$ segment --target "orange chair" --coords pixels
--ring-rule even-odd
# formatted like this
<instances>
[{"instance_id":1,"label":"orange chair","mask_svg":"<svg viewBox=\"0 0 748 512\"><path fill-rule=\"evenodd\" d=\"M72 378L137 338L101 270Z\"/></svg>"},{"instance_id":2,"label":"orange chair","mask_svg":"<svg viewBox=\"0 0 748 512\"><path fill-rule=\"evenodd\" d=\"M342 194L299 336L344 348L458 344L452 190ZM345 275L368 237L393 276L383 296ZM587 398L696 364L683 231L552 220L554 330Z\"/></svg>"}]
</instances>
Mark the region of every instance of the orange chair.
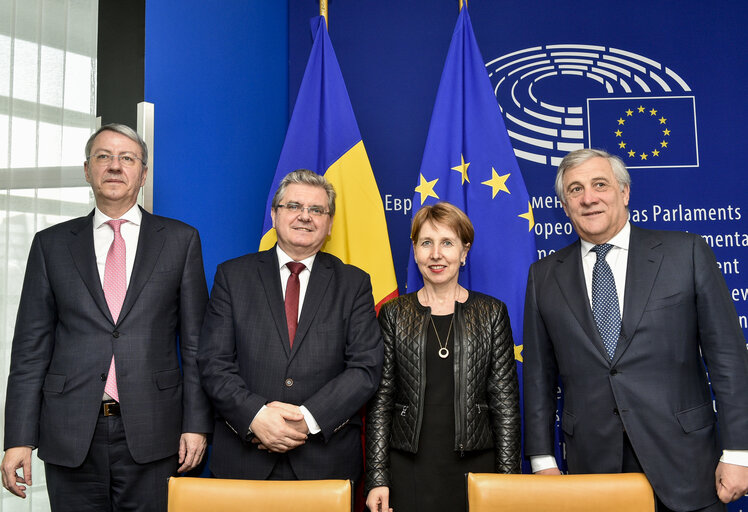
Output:
<instances>
[{"instance_id":1,"label":"orange chair","mask_svg":"<svg viewBox=\"0 0 748 512\"><path fill-rule=\"evenodd\" d=\"M234 512L240 510L250 510L268 512L352 512L352 495L351 482L347 480L254 481L207 478L171 477L168 484L168 512Z\"/></svg>"},{"instance_id":2,"label":"orange chair","mask_svg":"<svg viewBox=\"0 0 748 512\"><path fill-rule=\"evenodd\" d=\"M606 474L588 474L553 476L543 475L516 475L467 473L467 482L468 512L510 512L600 512L654 512L655 508L654 492L644 474L638 473Z\"/></svg>"}]
</instances>

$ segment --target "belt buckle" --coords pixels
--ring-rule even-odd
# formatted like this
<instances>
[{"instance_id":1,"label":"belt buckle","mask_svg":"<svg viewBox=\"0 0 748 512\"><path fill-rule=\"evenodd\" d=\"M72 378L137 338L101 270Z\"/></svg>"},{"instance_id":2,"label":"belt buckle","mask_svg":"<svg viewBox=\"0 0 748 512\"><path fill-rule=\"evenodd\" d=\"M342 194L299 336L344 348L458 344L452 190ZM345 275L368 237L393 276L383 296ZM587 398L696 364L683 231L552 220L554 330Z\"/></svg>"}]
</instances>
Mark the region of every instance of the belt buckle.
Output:
<instances>
[{"instance_id":1,"label":"belt buckle","mask_svg":"<svg viewBox=\"0 0 748 512\"><path fill-rule=\"evenodd\" d=\"M116 401L108 401L106 402L102 402L103 410L103 414L105 417L112 416L120 414L119 405Z\"/></svg>"}]
</instances>

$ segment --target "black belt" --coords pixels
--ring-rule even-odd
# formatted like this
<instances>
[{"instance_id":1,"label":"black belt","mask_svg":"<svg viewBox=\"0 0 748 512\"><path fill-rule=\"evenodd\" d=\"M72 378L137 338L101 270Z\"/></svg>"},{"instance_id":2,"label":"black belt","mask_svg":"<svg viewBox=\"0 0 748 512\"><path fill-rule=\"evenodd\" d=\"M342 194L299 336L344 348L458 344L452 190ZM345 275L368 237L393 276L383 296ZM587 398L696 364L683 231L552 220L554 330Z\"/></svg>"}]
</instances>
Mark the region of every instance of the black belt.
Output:
<instances>
[{"instance_id":1,"label":"black belt","mask_svg":"<svg viewBox=\"0 0 748 512\"><path fill-rule=\"evenodd\" d=\"M101 414L104 416L120 416L120 405L117 401L113 400L107 401L102 401L101 408Z\"/></svg>"}]
</instances>

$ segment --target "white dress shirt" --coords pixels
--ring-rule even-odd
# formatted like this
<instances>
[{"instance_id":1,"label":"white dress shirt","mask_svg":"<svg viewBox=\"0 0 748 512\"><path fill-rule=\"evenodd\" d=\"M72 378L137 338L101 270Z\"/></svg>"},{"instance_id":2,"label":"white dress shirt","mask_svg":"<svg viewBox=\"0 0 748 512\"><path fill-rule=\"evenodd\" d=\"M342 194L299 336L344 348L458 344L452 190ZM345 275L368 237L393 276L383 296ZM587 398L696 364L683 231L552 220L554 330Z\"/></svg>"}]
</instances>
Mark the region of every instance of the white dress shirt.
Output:
<instances>
[{"instance_id":1,"label":"white dress shirt","mask_svg":"<svg viewBox=\"0 0 748 512\"><path fill-rule=\"evenodd\" d=\"M125 243L126 253L126 282L129 286L138 244L140 227L142 220L142 213L136 204L119 218L129 221L121 224L120 231ZM100 280L103 287L107 254L114 238L114 231L110 226L105 224L108 220L116 220L109 217L96 207L93 222L94 249Z\"/></svg>"},{"instance_id":2,"label":"white dress shirt","mask_svg":"<svg viewBox=\"0 0 748 512\"><path fill-rule=\"evenodd\" d=\"M109 217L96 207L94 212L93 225L94 248L97 267L101 284L103 289L107 255L114 238L114 230L105 223L111 220L116 220ZM142 219L142 213L136 203L132 208L119 218L128 220L120 225L120 232L125 244L126 268L126 283L128 287L132 272L138 244L140 227ZM105 392L101 400L107 401L113 399Z\"/></svg>"},{"instance_id":3,"label":"white dress shirt","mask_svg":"<svg viewBox=\"0 0 748 512\"><path fill-rule=\"evenodd\" d=\"M614 277L621 316L623 318L624 297L631 227L628 221L621 230L607 242L613 246L606 256L606 261L610 267ZM596 244L580 239L583 270L588 299L592 306L592 276L593 268L597 258L597 254L591 250ZM724 450L720 461L743 466L748 466L748 450ZM531 467L533 472L549 469L557 468L555 457L551 455L530 456Z\"/></svg>"},{"instance_id":4,"label":"white dress shirt","mask_svg":"<svg viewBox=\"0 0 748 512\"><path fill-rule=\"evenodd\" d=\"M299 261L306 266L299 274L299 303L297 322L300 318L313 264L316 257L316 252L314 255ZM285 301L286 288L288 279L291 273L286 263L295 261L282 250L280 246L276 245L276 251L279 263L280 278L282 287L282 294ZM303 415L310 433L315 434L322 430L310 412L304 405L299 405L300 411ZM255 417L267 407L264 405Z\"/></svg>"}]
</instances>

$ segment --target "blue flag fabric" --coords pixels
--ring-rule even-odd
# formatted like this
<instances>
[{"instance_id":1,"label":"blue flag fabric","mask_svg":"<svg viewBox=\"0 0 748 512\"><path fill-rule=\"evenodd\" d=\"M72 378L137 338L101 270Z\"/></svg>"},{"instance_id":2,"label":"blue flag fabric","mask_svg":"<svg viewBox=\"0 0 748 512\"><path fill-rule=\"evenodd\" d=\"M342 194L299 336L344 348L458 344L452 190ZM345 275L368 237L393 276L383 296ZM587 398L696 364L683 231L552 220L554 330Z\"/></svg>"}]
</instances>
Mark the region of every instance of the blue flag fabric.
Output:
<instances>
[{"instance_id":1,"label":"blue flag fabric","mask_svg":"<svg viewBox=\"0 0 748 512\"><path fill-rule=\"evenodd\" d=\"M468 255L467 263L460 273L460 284L469 289L494 296L507 304L515 342L517 359L521 362L523 308L528 268L537 257L533 229L534 223L528 193L518 165L474 35L467 8L462 8L456 25L438 90L414 198L414 212L422 205L446 201L458 206L468 215L475 227L475 241ZM412 247L408 270L408 292L417 291L424 283L415 262Z\"/></svg>"}]
</instances>

